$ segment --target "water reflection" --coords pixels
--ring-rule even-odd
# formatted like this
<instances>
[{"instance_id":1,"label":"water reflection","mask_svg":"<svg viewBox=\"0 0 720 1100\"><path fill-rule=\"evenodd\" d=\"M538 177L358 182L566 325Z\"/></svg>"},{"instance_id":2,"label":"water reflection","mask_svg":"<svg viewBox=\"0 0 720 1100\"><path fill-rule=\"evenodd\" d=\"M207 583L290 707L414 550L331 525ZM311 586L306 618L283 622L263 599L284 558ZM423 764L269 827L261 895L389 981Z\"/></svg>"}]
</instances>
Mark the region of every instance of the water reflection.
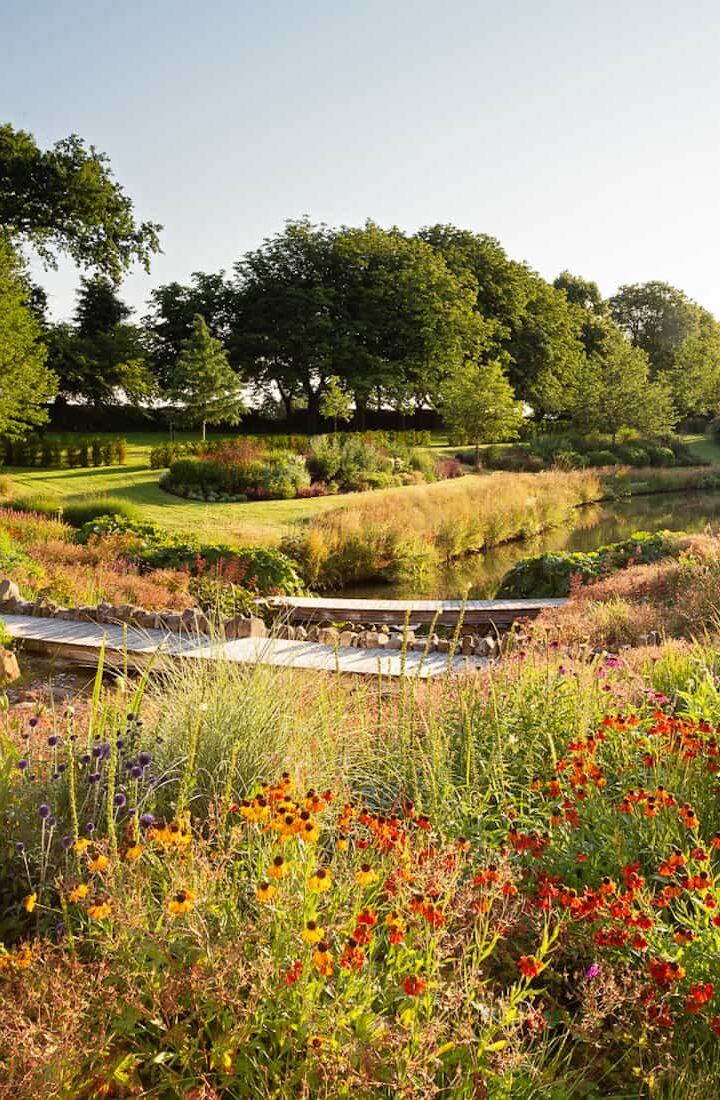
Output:
<instances>
[{"instance_id":1,"label":"water reflection","mask_svg":"<svg viewBox=\"0 0 720 1100\"><path fill-rule=\"evenodd\" d=\"M626 538L638 530L656 531L665 529L695 533L707 529L720 531L720 493L660 494L604 505L594 505L575 511L575 526L558 529L532 539L505 545L482 554L473 555L438 571L424 586L421 592L413 585L376 583L345 589L342 594L347 597L410 598L488 598L494 595L504 574L520 559L547 551L558 550L593 550L602 545Z\"/></svg>"}]
</instances>

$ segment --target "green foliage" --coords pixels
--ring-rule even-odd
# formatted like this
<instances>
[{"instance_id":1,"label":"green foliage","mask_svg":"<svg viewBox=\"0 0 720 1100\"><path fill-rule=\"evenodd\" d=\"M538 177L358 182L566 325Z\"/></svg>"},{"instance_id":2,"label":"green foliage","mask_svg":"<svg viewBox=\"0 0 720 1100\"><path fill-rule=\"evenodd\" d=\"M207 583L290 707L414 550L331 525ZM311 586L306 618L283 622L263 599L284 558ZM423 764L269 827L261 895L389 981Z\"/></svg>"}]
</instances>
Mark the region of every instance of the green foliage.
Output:
<instances>
[{"instance_id":1,"label":"green foliage","mask_svg":"<svg viewBox=\"0 0 720 1100\"><path fill-rule=\"evenodd\" d=\"M337 424L338 420L345 422L350 420L352 416L352 398L345 390L340 379L336 376L331 376L328 380L320 401L319 408L320 413L323 417L334 420L334 430L337 431Z\"/></svg>"},{"instance_id":2,"label":"green foliage","mask_svg":"<svg viewBox=\"0 0 720 1100\"><path fill-rule=\"evenodd\" d=\"M447 377L440 388L440 402L444 421L448 427L452 442L462 443L471 442L475 445L475 462L479 460L479 445L486 442L499 442L517 437L523 418L522 404L515 399L514 391L499 362L478 364L465 364Z\"/></svg>"},{"instance_id":3,"label":"green foliage","mask_svg":"<svg viewBox=\"0 0 720 1100\"><path fill-rule=\"evenodd\" d=\"M203 318L198 314L194 321L192 333L184 342L169 385L168 395L173 403L180 418L191 426L201 425L204 439L206 424L237 423L245 410L242 381L230 365L222 343L212 336Z\"/></svg>"},{"instance_id":4,"label":"green foliage","mask_svg":"<svg viewBox=\"0 0 720 1100\"><path fill-rule=\"evenodd\" d=\"M48 418L48 404L56 392L56 378L46 366L47 353L41 342L41 329L36 317L28 307L28 293L22 268L2 229L2 182L0 182L0 394L0 434L14 439L23 437L30 429L46 422ZM2 181L3 136L7 128L0 127L0 181Z\"/></svg>"},{"instance_id":5,"label":"green foliage","mask_svg":"<svg viewBox=\"0 0 720 1100\"><path fill-rule=\"evenodd\" d=\"M521 560L503 577L497 597L525 598L562 597L568 596L573 580L585 584L616 571L632 565L647 564L678 554L680 533L664 531L656 533L638 532L622 542L607 545L590 552L561 551L548 553Z\"/></svg>"},{"instance_id":6,"label":"green foliage","mask_svg":"<svg viewBox=\"0 0 720 1100\"><path fill-rule=\"evenodd\" d=\"M268 437L240 437L202 448L193 444L186 448L188 457L175 458L168 472L160 478L160 485L168 491L190 499L225 502L246 500L291 499L299 496L322 495L338 491L347 492L390 487L419 479L423 470L428 470L428 481L439 476L454 476L456 471L408 449L402 444L389 442L391 433L352 433L300 438L303 453L265 449ZM153 455L157 464L173 454L172 450L157 448ZM398 437L414 438L415 433L397 433Z\"/></svg>"},{"instance_id":7,"label":"green foliage","mask_svg":"<svg viewBox=\"0 0 720 1100\"><path fill-rule=\"evenodd\" d=\"M63 519L73 527L81 528L100 517L108 515L121 516L132 523L142 523L142 513L131 503L119 497L109 496L105 497L97 496L78 500L71 500L64 503L61 510Z\"/></svg>"},{"instance_id":8,"label":"green foliage","mask_svg":"<svg viewBox=\"0 0 720 1100\"><path fill-rule=\"evenodd\" d=\"M127 458L127 441L121 437L76 435L59 437L48 437L31 434L22 439L0 438L0 461L7 466L52 468L74 468L125 465Z\"/></svg>"},{"instance_id":9,"label":"green foliage","mask_svg":"<svg viewBox=\"0 0 720 1100\"><path fill-rule=\"evenodd\" d=\"M92 278L82 278L73 324L58 324L48 329L46 336L49 352L49 363L58 377L59 391L68 399L78 398L93 404L106 406L128 402L140 403L157 394L156 381L147 366L142 333L138 327L126 322L132 311L119 298L112 282L105 276L96 275Z\"/></svg>"},{"instance_id":10,"label":"green foliage","mask_svg":"<svg viewBox=\"0 0 720 1100\"><path fill-rule=\"evenodd\" d=\"M235 547L224 544L204 544L200 540L184 534L168 532L154 524L144 522L134 517L120 514L105 514L85 523L75 535L75 541L83 546L93 537L117 533L135 533L143 540L136 557L145 570L164 569L185 569L195 577L211 577L249 589L259 594L300 594L305 588L294 562L285 554L274 548L257 546Z\"/></svg>"},{"instance_id":11,"label":"green foliage","mask_svg":"<svg viewBox=\"0 0 720 1100\"><path fill-rule=\"evenodd\" d=\"M102 271L116 281L138 260L149 271L150 256L159 250L158 232L161 226L148 222L136 224L131 200L112 176L107 157L73 134L44 151L39 148L32 134L5 124L0 127L0 223L13 239L31 244L47 263L55 264L55 250L69 255L78 265Z\"/></svg>"}]
</instances>

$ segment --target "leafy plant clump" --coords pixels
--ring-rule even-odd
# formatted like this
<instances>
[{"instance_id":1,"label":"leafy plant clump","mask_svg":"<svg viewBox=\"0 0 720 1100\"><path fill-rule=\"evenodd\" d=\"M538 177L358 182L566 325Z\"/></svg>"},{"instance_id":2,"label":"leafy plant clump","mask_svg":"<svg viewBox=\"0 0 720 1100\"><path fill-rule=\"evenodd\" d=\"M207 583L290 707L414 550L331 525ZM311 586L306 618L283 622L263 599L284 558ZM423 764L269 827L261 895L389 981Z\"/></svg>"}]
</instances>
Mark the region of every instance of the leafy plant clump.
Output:
<instances>
[{"instance_id":1,"label":"leafy plant clump","mask_svg":"<svg viewBox=\"0 0 720 1100\"><path fill-rule=\"evenodd\" d=\"M304 590L304 584L295 564L289 557L275 548L258 546L234 547L227 544L206 544L186 534L169 532L152 523L140 522L122 515L104 515L83 525L74 537L80 545L86 545L92 540L112 534L131 534L138 537L132 555L143 572L158 570L187 570L191 575L200 577L210 574L227 582L250 590L256 594L298 594Z\"/></svg>"},{"instance_id":2,"label":"leafy plant clump","mask_svg":"<svg viewBox=\"0 0 720 1100\"><path fill-rule=\"evenodd\" d=\"M424 452L397 442L382 443L363 434L316 436L305 441L305 450L301 453L287 449L268 450L258 439L249 438L227 441L206 452L175 459L160 480L161 487L186 499L228 503L249 500L289 499L393 487L460 475L459 463L449 465L447 460L437 461Z\"/></svg>"},{"instance_id":3,"label":"leafy plant clump","mask_svg":"<svg viewBox=\"0 0 720 1100\"><path fill-rule=\"evenodd\" d=\"M600 547L594 551L556 551L521 560L510 569L501 582L497 596L518 598L533 597L564 597L570 593L573 583L587 584L631 566L652 563L668 557L677 557L680 552L682 533L664 531L655 533L639 532L620 542Z\"/></svg>"}]
</instances>

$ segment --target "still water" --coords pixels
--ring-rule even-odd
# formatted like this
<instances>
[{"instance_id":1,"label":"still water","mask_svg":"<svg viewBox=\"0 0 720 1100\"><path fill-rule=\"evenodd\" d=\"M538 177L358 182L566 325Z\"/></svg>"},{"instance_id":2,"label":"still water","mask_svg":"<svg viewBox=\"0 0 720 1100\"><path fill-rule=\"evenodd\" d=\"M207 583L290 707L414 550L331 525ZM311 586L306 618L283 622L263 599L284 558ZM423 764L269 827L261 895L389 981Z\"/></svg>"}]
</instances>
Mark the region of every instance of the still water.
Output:
<instances>
[{"instance_id":1,"label":"still water","mask_svg":"<svg viewBox=\"0 0 720 1100\"><path fill-rule=\"evenodd\" d=\"M426 582L421 591L414 585L375 583L347 588L335 594L347 597L410 598L489 598L494 595L505 573L520 559L547 551L562 550L593 550L602 545L626 538L636 531L658 531L664 529L694 533L706 530L720 531L720 493L679 494L674 493L635 497L626 501L590 506L575 510L575 526L556 529L534 539L510 543L482 554L472 555L439 570Z\"/></svg>"}]
</instances>

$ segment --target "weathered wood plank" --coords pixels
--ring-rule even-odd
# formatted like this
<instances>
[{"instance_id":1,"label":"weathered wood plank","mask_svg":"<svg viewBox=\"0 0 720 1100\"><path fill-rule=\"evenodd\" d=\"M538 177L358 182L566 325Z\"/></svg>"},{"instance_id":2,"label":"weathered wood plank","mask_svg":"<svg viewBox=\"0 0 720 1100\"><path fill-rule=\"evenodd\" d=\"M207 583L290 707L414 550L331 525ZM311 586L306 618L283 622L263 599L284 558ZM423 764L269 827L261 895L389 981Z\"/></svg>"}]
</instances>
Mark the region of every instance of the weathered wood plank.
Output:
<instances>
[{"instance_id":1,"label":"weathered wood plank","mask_svg":"<svg viewBox=\"0 0 720 1100\"><path fill-rule=\"evenodd\" d=\"M387 624L401 626L408 617L411 625L427 624L434 621L445 626L455 626L461 616L465 625L508 626L518 619L535 618L543 609L561 606L568 601L561 599L471 600L398 600L296 597L274 597L267 602L291 621L319 622L328 621L349 621L355 623Z\"/></svg>"},{"instance_id":2,"label":"weathered wood plank","mask_svg":"<svg viewBox=\"0 0 720 1100\"><path fill-rule=\"evenodd\" d=\"M382 649L359 649L271 638L259 639L241 639L225 642L209 639L204 636L179 635L156 630L124 629L118 626L4 614L0 615L6 630L29 650L47 655L61 656L85 665L96 665L100 649L104 644L107 663L114 668L126 663L132 667L142 667L152 658L162 663L171 660L224 660L245 664L258 664L352 674L390 677L407 676L425 679L444 674L448 668L448 654L408 652L403 656L399 652ZM453 661L454 671L480 667L488 662L482 658L456 656Z\"/></svg>"}]
</instances>

